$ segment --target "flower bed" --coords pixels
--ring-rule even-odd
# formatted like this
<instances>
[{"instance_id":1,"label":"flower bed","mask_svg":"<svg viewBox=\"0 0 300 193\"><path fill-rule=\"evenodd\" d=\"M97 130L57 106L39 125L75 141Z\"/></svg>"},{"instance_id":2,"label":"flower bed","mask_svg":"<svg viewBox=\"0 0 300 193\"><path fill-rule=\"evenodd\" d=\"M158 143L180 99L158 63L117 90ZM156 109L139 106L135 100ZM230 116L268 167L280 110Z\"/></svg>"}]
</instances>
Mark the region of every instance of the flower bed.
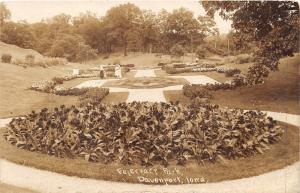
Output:
<instances>
[{"instance_id":1,"label":"flower bed","mask_svg":"<svg viewBox=\"0 0 300 193\"><path fill-rule=\"evenodd\" d=\"M164 66L164 71L165 69L166 73L171 74L176 74L181 73L192 72L192 68L176 68L168 66L166 66L165 68Z\"/></svg>"},{"instance_id":2,"label":"flower bed","mask_svg":"<svg viewBox=\"0 0 300 193\"><path fill-rule=\"evenodd\" d=\"M260 112L238 110L238 109L231 110L214 105L198 106L184 106L180 104L137 102L131 103L121 103L114 105L103 104L93 105L86 105L81 108L62 106L51 111L46 108L37 113L33 112L22 118L13 119L9 124L4 136L8 142L20 148L61 157L82 157L88 161L105 163L118 162L124 164L138 163L144 165L160 164L167 165L174 160L179 164L184 164L189 160L197 160L200 164L204 161L214 162L218 160L231 159L250 156L268 149L268 145L278 141L283 131L273 119Z\"/></svg>"},{"instance_id":3,"label":"flower bed","mask_svg":"<svg viewBox=\"0 0 300 193\"><path fill-rule=\"evenodd\" d=\"M197 68L193 68L192 71L195 72L207 72L216 71L216 68L212 68L200 67L195 67Z\"/></svg>"},{"instance_id":4,"label":"flower bed","mask_svg":"<svg viewBox=\"0 0 300 193\"><path fill-rule=\"evenodd\" d=\"M74 75L62 77L54 77L51 81L45 80L40 81L33 84L32 85L29 89L42 92L49 93L55 93L56 90L63 90L63 88L61 87L57 87L58 84L63 84L64 81L67 81L72 80L78 78L83 78L98 77L98 75L92 74L83 74L79 75Z\"/></svg>"}]
</instances>

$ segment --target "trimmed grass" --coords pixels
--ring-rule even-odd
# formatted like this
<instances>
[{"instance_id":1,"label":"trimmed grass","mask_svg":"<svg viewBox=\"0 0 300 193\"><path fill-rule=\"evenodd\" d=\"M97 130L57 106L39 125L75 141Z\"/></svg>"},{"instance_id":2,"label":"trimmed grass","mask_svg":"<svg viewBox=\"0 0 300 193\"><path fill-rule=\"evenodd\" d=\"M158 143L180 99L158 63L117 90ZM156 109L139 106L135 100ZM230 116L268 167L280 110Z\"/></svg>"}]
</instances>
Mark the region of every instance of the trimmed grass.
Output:
<instances>
[{"instance_id":1,"label":"trimmed grass","mask_svg":"<svg viewBox=\"0 0 300 193\"><path fill-rule=\"evenodd\" d=\"M232 108L252 109L257 110L265 110L269 111L282 112L294 114L300 114L299 107L299 88L298 84L300 80L299 71L299 62L300 56L298 53L296 56L283 59L279 66L279 71L271 72L269 76L266 80L264 84L244 87L238 88L234 90L228 91L219 90L219 91L212 92L213 97L212 102L213 103ZM186 103L190 101L190 99L184 96L182 91L165 91L164 93L167 101L180 101Z\"/></svg>"},{"instance_id":2,"label":"trimmed grass","mask_svg":"<svg viewBox=\"0 0 300 193\"><path fill-rule=\"evenodd\" d=\"M129 94L128 92L124 92L112 93L112 92L110 93L100 102L105 103L113 103L126 102L127 99Z\"/></svg>"},{"instance_id":3,"label":"trimmed grass","mask_svg":"<svg viewBox=\"0 0 300 193\"><path fill-rule=\"evenodd\" d=\"M155 54L153 53L144 53L146 54L138 53L129 53L128 56L124 56L120 53L115 53L117 54L112 54L109 58L105 59L101 58L95 59L97 60L88 61L88 64L102 64L100 63L107 64L112 64L116 62L123 64L135 64L135 67L157 67L157 64L164 60Z\"/></svg>"},{"instance_id":4,"label":"trimmed grass","mask_svg":"<svg viewBox=\"0 0 300 193\"><path fill-rule=\"evenodd\" d=\"M103 86L106 87L117 87L133 89L152 88L160 88L169 86L180 85L188 84L189 82L182 78L161 77L143 77L141 78L136 78L121 80L110 81L104 84Z\"/></svg>"},{"instance_id":5,"label":"trimmed grass","mask_svg":"<svg viewBox=\"0 0 300 193\"><path fill-rule=\"evenodd\" d=\"M179 166L172 162L168 168L170 170L174 170L176 167L182 173L182 177L202 177L210 182L214 182L237 179L259 175L264 173L282 168L299 160L298 151L299 153L299 130L297 127L281 123L280 123L285 129L285 133L284 133L281 141L270 146L270 149L265 151L264 154L258 154L251 157L232 160L228 160L224 162L197 164L191 160L186 166ZM109 164L93 163L85 161L81 158L74 159L64 158L60 158L43 154L20 149L8 143L2 135L5 129L6 128L0 129L0 157L7 160L20 164L54 172L60 173L71 176L75 176L91 178L104 180L134 183L138 183L137 175L128 176L119 174L117 169L129 170L130 169L145 169L147 168L137 165L125 166L114 163ZM159 177L165 177L169 178L179 176L176 174L164 174L162 170L161 166L153 166L146 169L155 168L158 170ZM145 177L158 177L153 174L144 174Z\"/></svg>"},{"instance_id":6,"label":"trimmed grass","mask_svg":"<svg viewBox=\"0 0 300 193\"><path fill-rule=\"evenodd\" d=\"M38 193L35 191L30 190L22 188L21 188L14 186L9 185L2 183L0 183L0 192L3 193Z\"/></svg>"}]
</instances>

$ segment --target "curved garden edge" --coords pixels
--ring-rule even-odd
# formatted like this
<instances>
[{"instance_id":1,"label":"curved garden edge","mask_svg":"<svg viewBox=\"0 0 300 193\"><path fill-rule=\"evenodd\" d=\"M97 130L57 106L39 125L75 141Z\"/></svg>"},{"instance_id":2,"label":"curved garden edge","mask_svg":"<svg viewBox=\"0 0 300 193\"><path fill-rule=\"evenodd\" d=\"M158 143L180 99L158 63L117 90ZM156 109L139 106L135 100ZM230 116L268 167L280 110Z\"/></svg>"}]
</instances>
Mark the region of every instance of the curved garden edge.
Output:
<instances>
[{"instance_id":1,"label":"curved garden edge","mask_svg":"<svg viewBox=\"0 0 300 193\"><path fill-rule=\"evenodd\" d=\"M40 191L48 190L48 188L43 187L43 183L49 185L49 181L53 180L53 187L49 188L49 192L76 192L72 186L71 187L71 182L78 180L78 189L83 190L82 192L97 192L95 188L90 188L87 184L91 183L93 187L99 187L98 190L103 190L103 187L111 186L117 183L117 187L124 186L125 189L119 188L117 190L137 190L137 187L143 188L140 190L160 190L163 188L173 186L153 186L137 184L131 184L116 182L111 182L84 178L72 177L77 172L67 174L68 176L43 170L38 170L41 169L51 169L51 159L53 163L59 161L60 158L42 155L45 159L50 160L50 165L47 167L41 165L35 167L40 168L39 169L18 165L18 164L29 165L26 161L16 161L16 164L1 158L1 174L0 178L2 182L18 186L30 188ZM278 181L272 186L264 187L263 189L280 186L281 187L282 182L279 182L278 176L281 175L281 180L285 182L288 178L289 183L284 185L291 190L296 187L294 182L289 181L292 179L298 179L297 173L299 164L298 158L291 161L282 160L286 165L276 166L268 171L263 171L263 175L237 180L230 180L238 178L232 176L224 181L215 183L193 185L189 184L189 186L181 185L176 185L176 192L178 188L185 187L184 190L195 187L199 188L213 192L212 190L220 185L223 186L228 183L233 185L237 181L244 184L253 181L256 183L261 183L261 180L256 180L260 178L267 178L264 176L268 176L268 185L270 181ZM294 115L283 113L265 112L270 116L277 120L285 122L294 125L299 126L300 118L299 120L300 115ZM108 174L113 173L112 168L106 168L105 165L97 164L98 169L102 170L103 168ZM70 183L69 185L65 184L58 186L54 179L58 179L62 177L61 181ZM87 168L87 171L82 171L81 177L91 177L86 174L94 168ZM0 127L8 123L11 119L0 119ZM104 180L121 181L113 178L109 179L109 175L104 178ZM248 175L241 176L240 178L252 176L251 171L248 171ZM63 164L67 166L70 160L65 160ZM39 154L32 152L25 152L36 156ZM299 132L299 130L294 128L290 130ZM236 188L247 187L247 186L243 185ZM80 160L73 160L76 162L83 162ZM226 191L226 186L221 189ZM274 191L265 191L268 192L276 192L274 188ZM58 170L54 170L56 172L62 173ZM296 137L300 136L296 133ZM248 191L252 193L256 191ZM226 168L226 165L221 166ZM250 169L245 168L246 171ZM44 177L37 177L41 175ZM24 173L21 171L27 171ZM24 181L25 177L27 181ZM23 179L18 181L17 179ZM218 181L225 180L223 179L219 180ZM244 190L240 192L246 192ZM283 192L282 190L277 192ZM285 166L287 167L280 169ZM291 166L286 166L291 164ZM296 142L297 146L298 142ZM278 171L271 171L276 170ZM17 149L23 151L23 150Z\"/></svg>"}]
</instances>

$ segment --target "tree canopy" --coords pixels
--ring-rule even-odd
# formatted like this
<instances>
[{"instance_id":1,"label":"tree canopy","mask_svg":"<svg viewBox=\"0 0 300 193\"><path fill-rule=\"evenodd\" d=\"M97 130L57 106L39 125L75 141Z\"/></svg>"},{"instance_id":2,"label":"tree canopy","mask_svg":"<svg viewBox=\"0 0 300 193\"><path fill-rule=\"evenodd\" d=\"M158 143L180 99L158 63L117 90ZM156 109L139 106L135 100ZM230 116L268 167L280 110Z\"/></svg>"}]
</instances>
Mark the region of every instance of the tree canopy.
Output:
<instances>
[{"instance_id":1,"label":"tree canopy","mask_svg":"<svg viewBox=\"0 0 300 193\"><path fill-rule=\"evenodd\" d=\"M189 10L184 8L175 9L170 12L162 10L158 13L148 10L144 10L131 3L121 4L110 9L106 13L103 17L99 17L96 13L86 12L74 17L66 14L57 15L51 18L44 19L37 23L16 22L10 21L10 12L4 3L0 3L0 18L2 23L0 40L7 43L16 45L21 47L34 49L45 55L59 57L65 57L73 61L78 60L85 61L84 56L94 56L94 53L102 53L109 54L113 52L123 51L124 56L128 51L153 52L171 53L171 48L176 48L180 47L187 52L193 52L198 45L203 43L205 38L211 35L218 34L213 19L206 16L198 16ZM77 53L85 49L85 54ZM81 47L77 49L73 49L74 45Z\"/></svg>"},{"instance_id":2,"label":"tree canopy","mask_svg":"<svg viewBox=\"0 0 300 193\"><path fill-rule=\"evenodd\" d=\"M255 41L258 49L255 54L256 58L254 66L250 68L248 76L252 84L261 83L263 76L267 76L269 70L277 70L280 57L281 58L287 56L292 56L294 52L299 51L299 26L300 22L299 15L299 5L297 2L289 1L203 1L201 3L208 15L212 17L218 12L223 18L232 20L232 26L237 34L245 40L243 41Z\"/></svg>"}]
</instances>

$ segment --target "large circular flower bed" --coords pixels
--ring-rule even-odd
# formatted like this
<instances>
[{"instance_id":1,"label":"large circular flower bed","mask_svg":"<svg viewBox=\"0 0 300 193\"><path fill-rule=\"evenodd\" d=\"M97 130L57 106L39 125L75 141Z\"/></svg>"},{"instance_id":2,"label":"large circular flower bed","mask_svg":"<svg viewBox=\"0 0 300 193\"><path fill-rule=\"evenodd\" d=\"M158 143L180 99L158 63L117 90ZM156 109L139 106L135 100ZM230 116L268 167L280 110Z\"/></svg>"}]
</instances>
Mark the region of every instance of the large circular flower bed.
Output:
<instances>
[{"instance_id":1,"label":"large circular flower bed","mask_svg":"<svg viewBox=\"0 0 300 193\"><path fill-rule=\"evenodd\" d=\"M33 112L22 118L13 119L9 124L5 135L6 140L20 148L61 157L82 157L88 161L105 163L114 162L125 164L134 163L144 165L160 164L167 165L173 160L180 164L184 164L191 159L199 162L208 161L213 162L217 160L232 159L250 156L264 151L269 145L279 140L283 132L282 128L271 118L260 112L250 111L246 112L238 109L231 110L213 105L198 106L164 103L132 102L134 103L122 103L114 105L105 104L93 105L87 105L81 108L62 106L51 111L46 108L37 113Z\"/></svg>"}]
</instances>

